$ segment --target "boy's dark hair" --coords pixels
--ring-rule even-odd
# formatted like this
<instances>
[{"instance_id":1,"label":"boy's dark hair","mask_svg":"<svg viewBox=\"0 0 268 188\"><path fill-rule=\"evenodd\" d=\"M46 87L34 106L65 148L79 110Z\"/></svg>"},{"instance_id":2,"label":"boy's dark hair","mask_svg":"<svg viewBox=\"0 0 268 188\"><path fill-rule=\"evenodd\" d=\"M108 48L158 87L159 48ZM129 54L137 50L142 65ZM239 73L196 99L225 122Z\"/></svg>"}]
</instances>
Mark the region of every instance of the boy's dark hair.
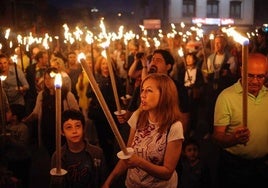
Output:
<instances>
[{"instance_id":1,"label":"boy's dark hair","mask_svg":"<svg viewBox=\"0 0 268 188\"><path fill-rule=\"evenodd\" d=\"M63 125L66 121L70 119L75 120L80 120L84 129L85 125L85 120L84 116L81 111L73 109L68 109L70 110L65 110L62 114L62 126L61 126L63 130Z\"/></svg>"},{"instance_id":2,"label":"boy's dark hair","mask_svg":"<svg viewBox=\"0 0 268 188\"><path fill-rule=\"evenodd\" d=\"M19 121L21 121L26 115L25 111L25 107L23 105L17 104L12 104L11 103L10 108L12 115L16 115Z\"/></svg>"},{"instance_id":3,"label":"boy's dark hair","mask_svg":"<svg viewBox=\"0 0 268 188\"><path fill-rule=\"evenodd\" d=\"M192 138L189 138L185 139L182 146L182 150L185 151L186 146L190 145L194 145L197 146L197 149L200 150L200 146L197 140Z\"/></svg>"}]
</instances>

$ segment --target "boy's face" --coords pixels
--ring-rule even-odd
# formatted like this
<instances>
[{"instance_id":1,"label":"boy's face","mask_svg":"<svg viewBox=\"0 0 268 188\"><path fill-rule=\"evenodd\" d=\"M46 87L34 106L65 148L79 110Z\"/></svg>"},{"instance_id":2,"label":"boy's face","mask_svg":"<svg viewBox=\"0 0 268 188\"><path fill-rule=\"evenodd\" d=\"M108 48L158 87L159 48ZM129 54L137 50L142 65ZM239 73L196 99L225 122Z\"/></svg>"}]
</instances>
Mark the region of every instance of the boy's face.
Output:
<instances>
[{"instance_id":1,"label":"boy's face","mask_svg":"<svg viewBox=\"0 0 268 188\"><path fill-rule=\"evenodd\" d=\"M64 122L63 127L63 135L65 136L68 143L77 143L81 141L83 141L83 126L80 120L78 120L68 119L68 120Z\"/></svg>"},{"instance_id":2,"label":"boy's face","mask_svg":"<svg viewBox=\"0 0 268 188\"><path fill-rule=\"evenodd\" d=\"M198 148L197 146L193 144L190 144L186 146L185 149L184 153L186 157L187 157L189 161L196 161L194 160L198 159L198 157L199 153Z\"/></svg>"}]
</instances>

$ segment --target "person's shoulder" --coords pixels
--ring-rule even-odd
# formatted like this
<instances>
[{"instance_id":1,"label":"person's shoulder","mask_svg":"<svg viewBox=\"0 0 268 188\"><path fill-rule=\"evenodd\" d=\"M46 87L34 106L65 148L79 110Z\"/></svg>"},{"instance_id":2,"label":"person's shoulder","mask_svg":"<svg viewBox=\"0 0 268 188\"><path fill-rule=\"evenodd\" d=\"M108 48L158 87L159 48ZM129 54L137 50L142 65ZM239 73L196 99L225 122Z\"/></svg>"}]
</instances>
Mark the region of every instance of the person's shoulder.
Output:
<instances>
[{"instance_id":1,"label":"person's shoulder","mask_svg":"<svg viewBox=\"0 0 268 188\"><path fill-rule=\"evenodd\" d=\"M216 54L217 53L213 52L207 57L210 58L211 58L215 56Z\"/></svg>"},{"instance_id":2,"label":"person's shoulder","mask_svg":"<svg viewBox=\"0 0 268 188\"><path fill-rule=\"evenodd\" d=\"M171 77L170 77L173 81L176 86L179 87L184 86L184 84L181 84L181 82Z\"/></svg>"},{"instance_id":3,"label":"person's shoulder","mask_svg":"<svg viewBox=\"0 0 268 188\"><path fill-rule=\"evenodd\" d=\"M178 121L174 122L171 126L168 134L169 136L168 140L170 141L180 139L184 139L183 132L183 126L181 121Z\"/></svg>"},{"instance_id":4,"label":"person's shoulder","mask_svg":"<svg viewBox=\"0 0 268 188\"><path fill-rule=\"evenodd\" d=\"M42 96L44 92L44 90L40 90L42 91L38 92L38 95Z\"/></svg>"},{"instance_id":5,"label":"person's shoulder","mask_svg":"<svg viewBox=\"0 0 268 188\"><path fill-rule=\"evenodd\" d=\"M130 127L135 129L137 124L137 123L141 110L138 108L137 110L133 112L131 116L127 122L128 123Z\"/></svg>"},{"instance_id":6,"label":"person's shoulder","mask_svg":"<svg viewBox=\"0 0 268 188\"><path fill-rule=\"evenodd\" d=\"M102 75L98 73L95 74L95 79L97 80L101 80L102 79Z\"/></svg>"},{"instance_id":7,"label":"person's shoulder","mask_svg":"<svg viewBox=\"0 0 268 188\"><path fill-rule=\"evenodd\" d=\"M40 90L42 91L38 92L37 96L37 100L35 101L38 101L38 99L42 100L43 96L44 90Z\"/></svg>"},{"instance_id":8,"label":"person's shoulder","mask_svg":"<svg viewBox=\"0 0 268 188\"><path fill-rule=\"evenodd\" d=\"M234 57L230 50L226 49L224 52L225 55L229 58Z\"/></svg>"},{"instance_id":9,"label":"person's shoulder","mask_svg":"<svg viewBox=\"0 0 268 188\"><path fill-rule=\"evenodd\" d=\"M10 73L15 72L15 66L11 65L9 65L8 72L12 72Z\"/></svg>"},{"instance_id":10,"label":"person's shoulder","mask_svg":"<svg viewBox=\"0 0 268 188\"><path fill-rule=\"evenodd\" d=\"M34 69L37 65L37 63L33 63L31 64L28 66L27 66L26 70L29 69Z\"/></svg>"},{"instance_id":11,"label":"person's shoulder","mask_svg":"<svg viewBox=\"0 0 268 188\"><path fill-rule=\"evenodd\" d=\"M79 71L83 71L82 65L79 63L77 63L77 68L78 66Z\"/></svg>"},{"instance_id":12,"label":"person's shoulder","mask_svg":"<svg viewBox=\"0 0 268 188\"><path fill-rule=\"evenodd\" d=\"M31 73L35 71L36 69L36 65L38 64L35 63L31 64L25 68L27 69L25 70L26 74L29 73Z\"/></svg>"},{"instance_id":13,"label":"person's shoulder","mask_svg":"<svg viewBox=\"0 0 268 188\"><path fill-rule=\"evenodd\" d=\"M100 157L103 155L103 151L101 147L91 144L87 142L86 147L86 151L87 151L93 156L95 156L99 158Z\"/></svg>"},{"instance_id":14,"label":"person's shoulder","mask_svg":"<svg viewBox=\"0 0 268 188\"><path fill-rule=\"evenodd\" d=\"M63 76L61 77L68 77L69 79L69 75L66 73L68 72L62 71L59 73Z\"/></svg>"},{"instance_id":15,"label":"person's shoulder","mask_svg":"<svg viewBox=\"0 0 268 188\"><path fill-rule=\"evenodd\" d=\"M87 147L89 149L95 150L102 151L102 148L96 145L91 144L87 142L86 148Z\"/></svg>"},{"instance_id":16,"label":"person's shoulder","mask_svg":"<svg viewBox=\"0 0 268 188\"><path fill-rule=\"evenodd\" d=\"M222 90L224 91L221 92L228 93L238 93L242 92L242 87L240 83L238 82L237 82L233 83L233 84L229 86Z\"/></svg>"},{"instance_id":17,"label":"person's shoulder","mask_svg":"<svg viewBox=\"0 0 268 188\"><path fill-rule=\"evenodd\" d=\"M72 93L73 92L68 90L67 93L67 97L74 97L74 94Z\"/></svg>"},{"instance_id":18,"label":"person's shoulder","mask_svg":"<svg viewBox=\"0 0 268 188\"><path fill-rule=\"evenodd\" d=\"M219 94L218 98L224 98L230 100L236 99L233 97L238 95L236 94L239 94L243 92L242 88L240 84L240 83L237 82L228 87L222 90Z\"/></svg>"},{"instance_id":19,"label":"person's shoulder","mask_svg":"<svg viewBox=\"0 0 268 188\"><path fill-rule=\"evenodd\" d=\"M171 125L171 127L169 128L174 129L180 129L182 126L182 122L179 120L175 122Z\"/></svg>"}]
</instances>

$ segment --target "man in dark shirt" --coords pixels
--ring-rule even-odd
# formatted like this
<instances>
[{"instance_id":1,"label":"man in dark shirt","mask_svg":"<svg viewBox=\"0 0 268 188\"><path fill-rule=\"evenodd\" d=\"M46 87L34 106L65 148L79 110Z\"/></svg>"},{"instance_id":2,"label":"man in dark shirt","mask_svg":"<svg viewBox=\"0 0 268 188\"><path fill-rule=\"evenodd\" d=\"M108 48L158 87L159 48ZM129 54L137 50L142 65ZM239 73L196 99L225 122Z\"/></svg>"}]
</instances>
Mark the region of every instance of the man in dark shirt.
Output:
<instances>
[{"instance_id":1,"label":"man in dark shirt","mask_svg":"<svg viewBox=\"0 0 268 188\"><path fill-rule=\"evenodd\" d=\"M169 75L172 70L174 63L174 59L170 52L167 50L162 49L158 49L153 52L152 57L152 58L149 65L147 67L147 62L146 57L142 58L141 60L143 65L142 70L142 79L146 77L148 74L153 73L160 73ZM174 80L175 83L177 87L179 96L179 104L178 104L183 116L182 115L182 120L184 131L185 132L187 128L187 125L189 121L189 101L186 87L182 84L180 84ZM134 111L138 108L139 100L140 100L138 91L135 91L137 95L137 97L133 96L133 97L127 110L127 111L126 115L122 116L117 116L118 119L120 123L125 123L129 118Z\"/></svg>"}]
</instances>

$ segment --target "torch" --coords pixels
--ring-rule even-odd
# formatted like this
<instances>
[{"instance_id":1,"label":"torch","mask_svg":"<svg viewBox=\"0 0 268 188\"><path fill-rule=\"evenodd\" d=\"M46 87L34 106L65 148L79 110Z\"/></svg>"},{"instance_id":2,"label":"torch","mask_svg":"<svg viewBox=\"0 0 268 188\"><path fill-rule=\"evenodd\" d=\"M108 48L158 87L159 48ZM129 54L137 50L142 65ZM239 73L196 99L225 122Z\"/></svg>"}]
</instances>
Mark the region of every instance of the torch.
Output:
<instances>
[{"instance_id":1,"label":"torch","mask_svg":"<svg viewBox=\"0 0 268 188\"><path fill-rule=\"evenodd\" d=\"M248 71L247 67L248 61L248 51L249 39L243 36L232 28L227 28L229 29L223 28L223 32L225 32L228 34L226 35L232 36L235 41L242 45L242 86L243 90L242 99L242 110L243 108L242 124L245 126L247 126L247 115L248 93L248 80L247 82L248 75Z\"/></svg>"},{"instance_id":2,"label":"torch","mask_svg":"<svg viewBox=\"0 0 268 188\"><path fill-rule=\"evenodd\" d=\"M115 113L114 111L115 115L122 115L127 112L126 111L121 109L121 106L119 100L117 89L114 73L112 65L112 61L109 53L109 49L108 47L104 47L105 49L105 55L103 56L106 56L108 62L108 66L111 82L114 96L116 104L117 110Z\"/></svg>"},{"instance_id":3,"label":"torch","mask_svg":"<svg viewBox=\"0 0 268 188\"><path fill-rule=\"evenodd\" d=\"M20 84L18 75L17 64L17 60L18 62L17 57L17 55L15 55L11 57L12 60L14 64L15 72L17 87L19 93L20 91Z\"/></svg>"},{"instance_id":4,"label":"torch","mask_svg":"<svg viewBox=\"0 0 268 188\"><path fill-rule=\"evenodd\" d=\"M0 98L1 104L0 106L1 110L0 108L1 112L1 116L2 130L2 135L4 135L5 137L6 133L6 119L5 104L6 106L4 99L3 91L2 86L2 81L6 79L6 76L1 75L0 78Z\"/></svg>"},{"instance_id":5,"label":"torch","mask_svg":"<svg viewBox=\"0 0 268 188\"><path fill-rule=\"evenodd\" d=\"M185 68L189 83L190 83L191 86L192 82L190 74L187 68L186 60L183 50L182 46L178 51L179 56L182 58L183 58L183 60Z\"/></svg>"},{"instance_id":6,"label":"torch","mask_svg":"<svg viewBox=\"0 0 268 188\"><path fill-rule=\"evenodd\" d=\"M52 75L50 76L55 77L54 85L55 87L55 97L56 115L56 168L54 168L50 170L50 174L55 178L53 179L52 177L52 183L55 187L59 186L59 183L62 187L63 181L62 177L67 173L67 171L61 168L61 92L62 82L62 78L60 73L56 73L58 74Z\"/></svg>"},{"instance_id":7,"label":"torch","mask_svg":"<svg viewBox=\"0 0 268 188\"><path fill-rule=\"evenodd\" d=\"M133 148L126 148L126 146L123 139L119 132L114 120L111 114L103 96L93 75L92 71L91 71L89 66L85 60L85 55L82 53L81 52L78 56L79 61L85 72L89 80L89 82L98 100L107 119L113 132L118 143L120 147L121 151L117 153L117 156L121 159L126 159L131 157L133 153Z\"/></svg>"},{"instance_id":8,"label":"torch","mask_svg":"<svg viewBox=\"0 0 268 188\"><path fill-rule=\"evenodd\" d=\"M112 61L109 52L110 38L106 32L106 28L104 23L103 20L101 20L100 27L102 31L102 35L106 38L106 42L105 42L101 44L102 46L105 50L104 57L105 55L108 62L108 67L111 80L112 87L115 100L117 109L117 111L113 113L115 113L115 115L122 115L127 112L126 111L121 109L121 108L118 95L115 79L114 73L112 65Z\"/></svg>"}]
</instances>

